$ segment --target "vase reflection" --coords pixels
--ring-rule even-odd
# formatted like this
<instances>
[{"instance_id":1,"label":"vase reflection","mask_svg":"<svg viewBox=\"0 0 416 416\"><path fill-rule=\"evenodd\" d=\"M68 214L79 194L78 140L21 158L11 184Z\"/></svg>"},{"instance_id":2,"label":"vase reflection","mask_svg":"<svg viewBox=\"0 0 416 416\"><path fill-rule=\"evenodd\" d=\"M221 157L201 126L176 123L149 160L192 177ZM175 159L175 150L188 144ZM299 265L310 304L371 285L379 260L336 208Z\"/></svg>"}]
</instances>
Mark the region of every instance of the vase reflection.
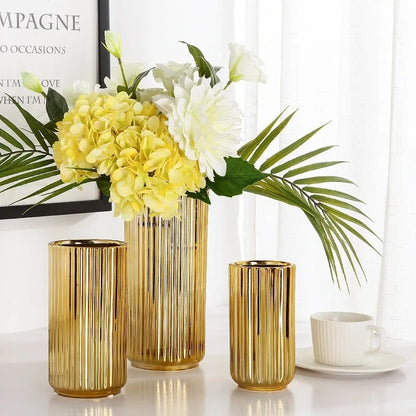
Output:
<instances>
[{"instance_id":1,"label":"vase reflection","mask_svg":"<svg viewBox=\"0 0 416 416\"><path fill-rule=\"evenodd\" d=\"M78 400L69 400L66 398L53 395L48 404L48 416L117 416L118 412L118 409L122 407L126 399L121 395L113 396L109 396L104 400L96 399L84 400L86 399Z\"/></svg>"},{"instance_id":2,"label":"vase reflection","mask_svg":"<svg viewBox=\"0 0 416 416\"><path fill-rule=\"evenodd\" d=\"M148 406L154 408L154 416L181 416L195 413L195 402L198 402L198 416L204 416L205 388L205 383L203 373L199 367L185 372L164 373L142 370L135 370L129 373L129 381L123 390L126 396L131 400L144 407ZM130 377L132 374L134 378Z\"/></svg>"},{"instance_id":3,"label":"vase reflection","mask_svg":"<svg viewBox=\"0 0 416 416\"><path fill-rule=\"evenodd\" d=\"M288 389L277 392L270 392L266 393L262 392L245 391L237 387L231 394L230 405L230 414L242 416L286 416L294 414L294 399L292 393Z\"/></svg>"}]
</instances>

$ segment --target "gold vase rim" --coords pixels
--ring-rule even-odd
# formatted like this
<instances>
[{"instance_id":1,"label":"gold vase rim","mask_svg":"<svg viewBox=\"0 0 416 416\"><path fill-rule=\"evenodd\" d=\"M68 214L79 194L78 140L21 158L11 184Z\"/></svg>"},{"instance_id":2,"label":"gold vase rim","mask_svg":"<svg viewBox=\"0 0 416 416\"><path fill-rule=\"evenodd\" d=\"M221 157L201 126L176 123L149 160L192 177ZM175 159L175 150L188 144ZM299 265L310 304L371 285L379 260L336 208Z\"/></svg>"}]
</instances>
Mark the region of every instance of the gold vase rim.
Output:
<instances>
[{"instance_id":1,"label":"gold vase rim","mask_svg":"<svg viewBox=\"0 0 416 416\"><path fill-rule=\"evenodd\" d=\"M241 261L235 262L230 264L230 266L237 267L257 268L261 267L274 268L289 268L294 266L294 264L287 262L283 261L269 260L248 260L246 261Z\"/></svg>"},{"instance_id":2,"label":"gold vase rim","mask_svg":"<svg viewBox=\"0 0 416 416\"><path fill-rule=\"evenodd\" d=\"M49 246L60 247L83 248L110 248L123 247L128 245L123 241L107 239L69 239L67 240L63 240L53 241L49 243Z\"/></svg>"}]
</instances>

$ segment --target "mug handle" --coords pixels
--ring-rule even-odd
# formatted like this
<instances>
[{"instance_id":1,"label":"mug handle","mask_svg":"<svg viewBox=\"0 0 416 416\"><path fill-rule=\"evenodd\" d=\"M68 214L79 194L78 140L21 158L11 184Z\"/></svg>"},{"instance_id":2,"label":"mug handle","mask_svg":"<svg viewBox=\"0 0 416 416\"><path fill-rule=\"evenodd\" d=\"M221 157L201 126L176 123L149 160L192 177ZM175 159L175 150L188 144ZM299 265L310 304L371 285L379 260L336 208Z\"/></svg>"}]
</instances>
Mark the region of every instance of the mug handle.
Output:
<instances>
[{"instance_id":1,"label":"mug handle","mask_svg":"<svg viewBox=\"0 0 416 416\"><path fill-rule=\"evenodd\" d=\"M375 325L371 325L367 327L372 333L369 352L375 352L380 350L380 349L384 343L386 335L384 328L380 326ZM378 340L377 344L374 348L373 346L373 342L374 338Z\"/></svg>"}]
</instances>

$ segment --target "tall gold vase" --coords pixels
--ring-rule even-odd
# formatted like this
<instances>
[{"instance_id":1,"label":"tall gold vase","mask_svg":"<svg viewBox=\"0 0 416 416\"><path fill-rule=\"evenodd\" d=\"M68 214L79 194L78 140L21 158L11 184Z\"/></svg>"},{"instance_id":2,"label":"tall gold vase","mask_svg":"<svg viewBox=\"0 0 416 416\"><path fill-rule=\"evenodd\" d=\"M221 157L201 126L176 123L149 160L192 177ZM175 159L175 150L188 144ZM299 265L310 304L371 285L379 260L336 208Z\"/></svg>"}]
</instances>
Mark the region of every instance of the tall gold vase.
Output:
<instances>
[{"instance_id":1,"label":"tall gold vase","mask_svg":"<svg viewBox=\"0 0 416 416\"><path fill-rule=\"evenodd\" d=\"M295 266L289 263L273 261L247 261L234 263L229 266L230 312L230 370L232 378L242 388L252 390L283 390L294 377L295 362Z\"/></svg>"},{"instance_id":2,"label":"tall gold vase","mask_svg":"<svg viewBox=\"0 0 416 416\"><path fill-rule=\"evenodd\" d=\"M69 240L49 243L49 383L57 393L65 396L93 398L117 394L125 383L127 374L126 343L126 320L127 316L126 301L126 243L107 240Z\"/></svg>"},{"instance_id":3,"label":"tall gold vase","mask_svg":"<svg viewBox=\"0 0 416 416\"><path fill-rule=\"evenodd\" d=\"M205 316L207 233L208 205L198 200L185 197L180 200L179 213L180 219L163 220L159 217L150 217L148 212L135 218L130 222L125 222L125 239L128 244L128 340L127 355L133 366L146 369L161 370L179 370L195 367L205 354Z\"/></svg>"}]
</instances>

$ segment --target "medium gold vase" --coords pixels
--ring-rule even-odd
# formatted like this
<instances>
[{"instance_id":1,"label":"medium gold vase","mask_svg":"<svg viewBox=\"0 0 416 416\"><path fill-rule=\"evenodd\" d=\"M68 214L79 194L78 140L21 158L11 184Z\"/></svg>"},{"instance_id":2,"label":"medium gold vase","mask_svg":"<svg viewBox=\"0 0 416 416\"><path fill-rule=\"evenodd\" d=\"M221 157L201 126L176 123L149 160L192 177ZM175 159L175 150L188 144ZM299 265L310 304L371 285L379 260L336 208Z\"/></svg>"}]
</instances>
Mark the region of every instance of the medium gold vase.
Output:
<instances>
[{"instance_id":1,"label":"medium gold vase","mask_svg":"<svg viewBox=\"0 0 416 416\"><path fill-rule=\"evenodd\" d=\"M125 243L111 240L68 240L49 243L49 383L57 393L66 396L87 398L102 397L118 393L126 381L127 372L126 345L126 255L127 247Z\"/></svg>"},{"instance_id":2,"label":"medium gold vase","mask_svg":"<svg viewBox=\"0 0 416 416\"><path fill-rule=\"evenodd\" d=\"M289 263L274 261L243 261L229 265L230 313L230 370L233 380L242 388L246 389L263 391L284 389L294 377L295 363L295 266Z\"/></svg>"},{"instance_id":3,"label":"medium gold vase","mask_svg":"<svg viewBox=\"0 0 416 416\"><path fill-rule=\"evenodd\" d=\"M127 355L133 366L145 369L160 370L180 370L195 367L203 359L205 351L206 256L207 252L207 233L208 205L192 198L184 197L179 202L179 218L164 220L159 217L151 217L148 212L125 223L125 239L128 244L128 340Z\"/></svg>"}]
</instances>

